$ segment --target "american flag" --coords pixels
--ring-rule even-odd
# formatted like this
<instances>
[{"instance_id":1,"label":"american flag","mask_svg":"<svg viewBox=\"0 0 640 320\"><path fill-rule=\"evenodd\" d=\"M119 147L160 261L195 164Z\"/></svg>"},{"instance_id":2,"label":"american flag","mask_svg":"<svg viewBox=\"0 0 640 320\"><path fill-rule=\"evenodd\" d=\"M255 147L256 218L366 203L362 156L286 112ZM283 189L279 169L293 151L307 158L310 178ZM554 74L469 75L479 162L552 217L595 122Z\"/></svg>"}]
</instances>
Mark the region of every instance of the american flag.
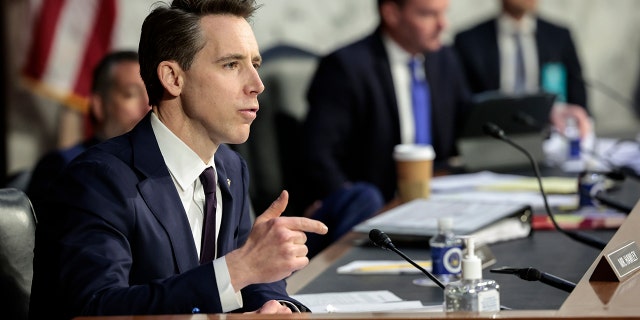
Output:
<instances>
[{"instance_id":1,"label":"american flag","mask_svg":"<svg viewBox=\"0 0 640 320\"><path fill-rule=\"evenodd\" d=\"M41 93L60 101L65 105L83 111L87 109L87 99L90 89L92 70L102 56L110 50L116 14L116 0L46 0L41 2L34 24L31 44L23 73L30 87Z\"/></svg>"},{"instance_id":2,"label":"american flag","mask_svg":"<svg viewBox=\"0 0 640 320\"><path fill-rule=\"evenodd\" d=\"M32 36L27 58L22 72L27 86L37 93L56 100L69 107L86 113L93 69L101 58L109 51L117 49L137 50L141 23L151 10L154 0L30 0L33 14Z\"/></svg>"}]
</instances>

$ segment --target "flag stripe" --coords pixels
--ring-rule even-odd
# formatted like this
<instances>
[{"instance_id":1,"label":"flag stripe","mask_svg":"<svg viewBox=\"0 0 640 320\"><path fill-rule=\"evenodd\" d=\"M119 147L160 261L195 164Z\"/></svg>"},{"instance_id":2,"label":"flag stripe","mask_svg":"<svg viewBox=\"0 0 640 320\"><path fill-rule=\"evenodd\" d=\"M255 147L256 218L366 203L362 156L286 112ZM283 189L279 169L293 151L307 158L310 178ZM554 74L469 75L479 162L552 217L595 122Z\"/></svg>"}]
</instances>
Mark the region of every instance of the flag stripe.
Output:
<instances>
[{"instance_id":1,"label":"flag stripe","mask_svg":"<svg viewBox=\"0 0 640 320\"><path fill-rule=\"evenodd\" d=\"M64 9L59 23L47 69L41 80L45 83L54 87L54 89L64 95L72 94L76 79L80 71L88 40L92 31L93 23L97 16L98 0L86 1L88 0L67 0L67 4Z\"/></svg>"},{"instance_id":2,"label":"flag stripe","mask_svg":"<svg viewBox=\"0 0 640 320\"><path fill-rule=\"evenodd\" d=\"M116 5L115 0L101 0L96 12L98 13L91 29L92 30L85 47L84 57L74 87L74 92L82 96L89 96L93 70L101 58L109 52L111 46L112 34L116 17Z\"/></svg>"},{"instance_id":3,"label":"flag stripe","mask_svg":"<svg viewBox=\"0 0 640 320\"><path fill-rule=\"evenodd\" d=\"M40 79L44 73L47 66L52 47L53 41L57 28L62 9L66 0L50 0L42 2L33 30L31 44L28 56L27 63L25 64L23 73L28 77L35 79Z\"/></svg>"}]
</instances>

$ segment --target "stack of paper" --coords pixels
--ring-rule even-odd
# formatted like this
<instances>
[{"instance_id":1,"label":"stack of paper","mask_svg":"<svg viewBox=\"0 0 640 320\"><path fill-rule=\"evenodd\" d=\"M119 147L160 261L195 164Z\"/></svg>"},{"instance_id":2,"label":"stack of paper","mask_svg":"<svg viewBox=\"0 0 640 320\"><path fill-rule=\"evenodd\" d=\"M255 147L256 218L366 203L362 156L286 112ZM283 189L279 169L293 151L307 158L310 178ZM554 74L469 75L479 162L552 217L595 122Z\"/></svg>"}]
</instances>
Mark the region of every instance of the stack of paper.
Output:
<instances>
[{"instance_id":1,"label":"stack of paper","mask_svg":"<svg viewBox=\"0 0 640 320\"><path fill-rule=\"evenodd\" d=\"M386 290L380 291L331 292L327 293L293 295L292 297L306 306L314 313L342 313L365 312L400 311L423 312L442 312L443 308L442 305L428 306L423 306L420 301L406 301L400 298L391 292Z\"/></svg>"},{"instance_id":2,"label":"stack of paper","mask_svg":"<svg viewBox=\"0 0 640 320\"><path fill-rule=\"evenodd\" d=\"M337 268L337 274L421 274L422 272L412 265L407 262L395 260L356 260ZM431 260L424 260L422 261L414 261L420 266L429 271L431 271Z\"/></svg>"}]
</instances>

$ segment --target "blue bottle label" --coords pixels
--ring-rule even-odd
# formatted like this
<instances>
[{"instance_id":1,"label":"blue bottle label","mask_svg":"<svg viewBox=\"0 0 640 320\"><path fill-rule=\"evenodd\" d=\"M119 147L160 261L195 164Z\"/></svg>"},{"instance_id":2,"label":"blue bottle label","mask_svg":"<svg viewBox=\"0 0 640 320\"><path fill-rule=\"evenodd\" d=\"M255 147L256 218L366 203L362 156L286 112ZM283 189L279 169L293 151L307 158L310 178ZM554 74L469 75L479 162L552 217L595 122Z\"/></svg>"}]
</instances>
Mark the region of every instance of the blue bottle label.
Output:
<instances>
[{"instance_id":1,"label":"blue bottle label","mask_svg":"<svg viewBox=\"0 0 640 320\"><path fill-rule=\"evenodd\" d=\"M455 274L459 274L461 270L462 251L460 246L456 246L452 247L431 247L432 257L432 273L438 275Z\"/></svg>"},{"instance_id":2,"label":"blue bottle label","mask_svg":"<svg viewBox=\"0 0 640 320\"><path fill-rule=\"evenodd\" d=\"M580 159L581 143L580 139L571 139L569 145L569 158L572 159Z\"/></svg>"},{"instance_id":3,"label":"blue bottle label","mask_svg":"<svg viewBox=\"0 0 640 320\"><path fill-rule=\"evenodd\" d=\"M585 179L584 177L580 177L578 185L579 205L580 207L591 206L597 206L596 200L594 202L594 197L597 192L602 190L605 188L604 181L602 177L598 177L598 179L591 177L591 179ZM588 173L583 174L586 175L592 175L594 174Z\"/></svg>"}]
</instances>

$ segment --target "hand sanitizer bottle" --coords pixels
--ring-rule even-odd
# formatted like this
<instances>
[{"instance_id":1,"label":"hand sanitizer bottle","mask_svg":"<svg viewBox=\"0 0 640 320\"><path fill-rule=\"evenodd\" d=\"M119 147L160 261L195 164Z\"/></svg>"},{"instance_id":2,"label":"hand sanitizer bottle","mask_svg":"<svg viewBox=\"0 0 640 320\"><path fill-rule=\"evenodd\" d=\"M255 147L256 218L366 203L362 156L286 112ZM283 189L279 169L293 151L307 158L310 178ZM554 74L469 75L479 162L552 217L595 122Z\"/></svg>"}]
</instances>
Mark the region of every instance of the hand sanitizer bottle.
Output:
<instances>
[{"instance_id":1,"label":"hand sanitizer bottle","mask_svg":"<svg viewBox=\"0 0 640 320\"><path fill-rule=\"evenodd\" d=\"M444 308L446 312L464 311L479 312L491 312L500 310L500 305L499 286L494 280L482 279L482 266L480 258L475 255L475 244L474 239L469 237L466 244L466 253L462 261L462 280L447 284L444 291Z\"/></svg>"}]
</instances>

